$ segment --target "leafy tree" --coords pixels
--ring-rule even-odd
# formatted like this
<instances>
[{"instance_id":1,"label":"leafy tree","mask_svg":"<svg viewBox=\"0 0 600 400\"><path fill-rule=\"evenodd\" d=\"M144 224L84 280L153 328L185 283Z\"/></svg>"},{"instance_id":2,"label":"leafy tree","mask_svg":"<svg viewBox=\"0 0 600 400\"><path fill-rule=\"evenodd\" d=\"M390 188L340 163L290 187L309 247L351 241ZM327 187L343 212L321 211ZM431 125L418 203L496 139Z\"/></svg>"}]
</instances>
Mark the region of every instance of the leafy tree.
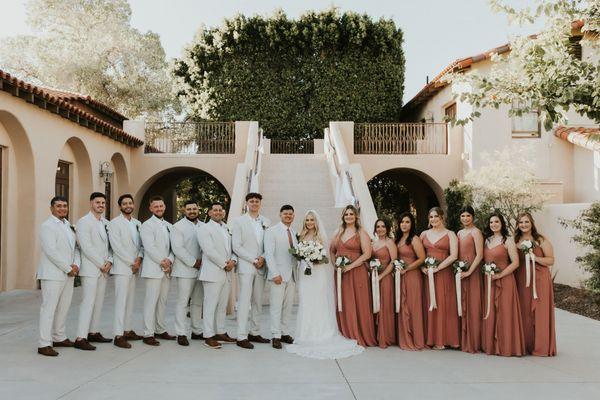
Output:
<instances>
[{"instance_id":1,"label":"leafy tree","mask_svg":"<svg viewBox=\"0 0 600 400\"><path fill-rule=\"evenodd\" d=\"M502 0L490 0L493 10L505 13L512 24L530 28L543 22L542 32L533 37L520 35L511 40L511 51L503 56L493 55L491 71L486 75L477 72L453 75L450 79L467 85L457 85L462 88L458 98L474 106L474 110L467 118L457 121L463 124L480 116L480 109L486 107L498 108L502 105L519 104L508 112L512 116L539 110L544 127L549 130L557 123L563 124L567 123L567 112L571 109L600 123L600 65L595 57L579 60L573 56L573 46L570 39L580 29L582 36L581 42L595 51L599 49L598 33L600 29L600 0L535 0L535 6L516 9L507 5Z\"/></svg>"},{"instance_id":2,"label":"leafy tree","mask_svg":"<svg viewBox=\"0 0 600 400\"><path fill-rule=\"evenodd\" d=\"M460 221L460 212L462 208L468 205L472 205L472 188L455 179L450 182L448 187L444 191L444 195L447 207L446 216L446 222L447 228L455 232L461 229L462 225ZM482 218L476 211L476 225L478 218Z\"/></svg>"},{"instance_id":3,"label":"leafy tree","mask_svg":"<svg viewBox=\"0 0 600 400\"><path fill-rule=\"evenodd\" d=\"M9 38L0 43L0 65L20 77L36 83L85 94L112 107L131 118L145 114L169 111L173 104L172 86L164 51L158 35L152 32L142 33L131 26L131 8L126 0L28 0L26 4L28 22L34 32L32 36L22 35Z\"/></svg>"},{"instance_id":4,"label":"leafy tree","mask_svg":"<svg viewBox=\"0 0 600 400\"><path fill-rule=\"evenodd\" d=\"M596 201L589 208L583 211L576 219L571 221L561 220L562 226L571 226L580 231L572 238L575 242L585 247L590 250L585 255L576 257L576 261L581 264L583 268L592 275L586 282L586 286L600 299L600 202Z\"/></svg>"},{"instance_id":5,"label":"leafy tree","mask_svg":"<svg viewBox=\"0 0 600 400\"><path fill-rule=\"evenodd\" d=\"M184 202L191 199L197 201L200 209L200 221L208 221L207 211L212 202L222 202L226 211L229 207L230 199L226 190L220 182L208 174L198 174L182 180L176 184L175 191L177 198L178 218L184 217L182 211Z\"/></svg>"},{"instance_id":6,"label":"leafy tree","mask_svg":"<svg viewBox=\"0 0 600 400\"><path fill-rule=\"evenodd\" d=\"M270 17L239 15L226 20L221 27L200 29L192 45L184 51L183 57L175 62L173 73L177 81L178 94L193 118L219 120L259 120L267 136L278 138L312 138L322 136L322 130L330 120L383 121L398 120L402 104L404 73L403 39L401 30L397 28L392 20L381 19L375 23L369 16L348 12L341 14L336 8L321 12L308 12L296 20L289 19L281 10Z\"/></svg>"}]
</instances>

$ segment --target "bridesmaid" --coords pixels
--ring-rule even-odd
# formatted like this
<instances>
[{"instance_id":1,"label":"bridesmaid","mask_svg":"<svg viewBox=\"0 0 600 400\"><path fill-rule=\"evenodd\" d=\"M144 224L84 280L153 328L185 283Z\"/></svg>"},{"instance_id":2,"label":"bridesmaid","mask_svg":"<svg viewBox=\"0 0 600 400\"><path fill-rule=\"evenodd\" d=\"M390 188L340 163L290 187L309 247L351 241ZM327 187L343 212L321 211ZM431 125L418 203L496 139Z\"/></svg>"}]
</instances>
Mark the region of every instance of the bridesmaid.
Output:
<instances>
[{"instance_id":1,"label":"bridesmaid","mask_svg":"<svg viewBox=\"0 0 600 400\"><path fill-rule=\"evenodd\" d=\"M391 236L391 227L388 220L378 219L375 224L374 230L375 238L372 245L372 258L378 258L384 268L383 272L379 274L380 296L380 310L377 316L377 339L380 348L385 348L396 343L395 299L394 286L394 281L392 272L394 268L393 261L397 259L397 248Z\"/></svg>"},{"instance_id":2,"label":"bridesmaid","mask_svg":"<svg viewBox=\"0 0 600 400\"><path fill-rule=\"evenodd\" d=\"M414 216L408 211L399 216L399 228L397 245L399 258L406 263L406 268L401 271L401 297L400 310L398 314L398 346L404 350L420 350L426 347L425 340L425 328L423 310L423 282L419 268L425 260L425 251L422 243L416 232Z\"/></svg>"},{"instance_id":3,"label":"bridesmaid","mask_svg":"<svg viewBox=\"0 0 600 400\"><path fill-rule=\"evenodd\" d=\"M456 301L455 284L452 268L453 263L458 257L458 241L456 235L445 227L443 209L434 206L429 212L428 216L430 228L421 234L421 239L426 252L426 256L435 258L439 263L434 270L434 280L436 308L430 310L429 282L426 268L422 266L422 271L425 277L425 293L427 313L426 318L427 333L426 338L426 344L437 349L443 349L447 346L458 349L460 345L459 332L459 321Z\"/></svg>"},{"instance_id":4,"label":"bridesmaid","mask_svg":"<svg viewBox=\"0 0 600 400\"><path fill-rule=\"evenodd\" d=\"M528 240L535 243L534 252L535 256L535 280L537 299L533 299L533 285L526 287L526 273L525 252L519 251L520 266L515 274L519 295L525 342L527 353L537 356L556 356L556 338L555 329L553 285L550 267L554 264L553 246L549 240L537 232L534 220L529 213L522 213L517 217L518 225L515 235L518 249L523 241Z\"/></svg>"},{"instance_id":5,"label":"bridesmaid","mask_svg":"<svg viewBox=\"0 0 600 400\"><path fill-rule=\"evenodd\" d=\"M500 213L494 213L488 218L484 234L485 238L484 253L484 263L494 262L502 272L492 275L491 291L488 293L486 282L484 292L485 300L483 313L486 314L489 299L490 314L483 320L482 329L482 343L483 351L490 355L513 356L521 356L525 354L525 346L518 293L513 272L519 265L517 249L513 239L509 237L505 219Z\"/></svg>"},{"instance_id":6,"label":"bridesmaid","mask_svg":"<svg viewBox=\"0 0 600 400\"><path fill-rule=\"evenodd\" d=\"M344 208L342 215L342 223L331 242L330 251L333 263L338 256L346 256L352 262L344 268L341 285L342 289L342 311L337 313L337 318L339 329L345 337L357 340L361 346L377 346L375 331L367 263L371 256L371 241L369 235L361 226L358 211L354 206L349 205Z\"/></svg>"},{"instance_id":7,"label":"bridesmaid","mask_svg":"<svg viewBox=\"0 0 600 400\"><path fill-rule=\"evenodd\" d=\"M461 327L461 347L462 351L472 353L481 352L482 299L483 301L482 286L482 275L480 271L481 263L483 256L483 245L484 241L482 233L473 223L475 214L474 209L470 206L466 206L461 211L460 218L463 228L457 233L459 253L458 260L469 262L469 267L467 271L461 273L461 303L462 310Z\"/></svg>"}]
</instances>

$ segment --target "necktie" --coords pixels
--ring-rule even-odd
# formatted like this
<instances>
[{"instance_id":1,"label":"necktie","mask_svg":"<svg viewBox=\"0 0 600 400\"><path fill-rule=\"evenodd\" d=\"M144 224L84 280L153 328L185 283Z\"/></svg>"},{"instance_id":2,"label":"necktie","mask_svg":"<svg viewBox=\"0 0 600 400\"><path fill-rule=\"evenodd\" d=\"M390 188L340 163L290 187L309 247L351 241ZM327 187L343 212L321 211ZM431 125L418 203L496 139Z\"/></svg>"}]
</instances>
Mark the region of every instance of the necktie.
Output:
<instances>
[{"instance_id":1,"label":"necktie","mask_svg":"<svg viewBox=\"0 0 600 400\"><path fill-rule=\"evenodd\" d=\"M287 234L290 248L293 248L293 241L290 229L288 227L287 231Z\"/></svg>"}]
</instances>

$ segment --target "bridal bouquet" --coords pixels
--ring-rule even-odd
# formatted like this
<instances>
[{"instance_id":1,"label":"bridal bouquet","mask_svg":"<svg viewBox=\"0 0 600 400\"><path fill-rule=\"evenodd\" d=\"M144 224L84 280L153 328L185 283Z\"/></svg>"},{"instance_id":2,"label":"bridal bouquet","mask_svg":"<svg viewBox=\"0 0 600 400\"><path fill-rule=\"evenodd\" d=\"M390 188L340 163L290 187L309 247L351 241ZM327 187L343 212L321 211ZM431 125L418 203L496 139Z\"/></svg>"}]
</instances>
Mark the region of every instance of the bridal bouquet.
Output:
<instances>
[{"instance_id":1,"label":"bridal bouquet","mask_svg":"<svg viewBox=\"0 0 600 400\"><path fill-rule=\"evenodd\" d=\"M381 262L378 258L374 258L369 261L369 269L371 273L371 291L373 299L373 314L380 312L380 299L379 274L383 269L383 266Z\"/></svg>"},{"instance_id":2,"label":"bridal bouquet","mask_svg":"<svg viewBox=\"0 0 600 400\"><path fill-rule=\"evenodd\" d=\"M400 310L401 296L401 271L406 269L407 266L405 261L401 259L397 259L393 261L394 269L394 281L395 303L395 311L397 314Z\"/></svg>"},{"instance_id":3,"label":"bridal bouquet","mask_svg":"<svg viewBox=\"0 0 600 400\"><path fill-rule=\"evenodd\" d=\"M431 268L435 268L439 265L439 261L437 260L433 257L427 257L424 262L426 268L430 269Z\"/></svg>"},{"instance_id":4,"label":"bridal bouquet","mask_svg":"<svg viewBox=\"0 0 600 400\"><path fill-rule=\"evenodd\" d=\"M336 277L336 282L337 304L337 308L338 312L342 312L342 288L341 284L342 276L342 272L347 265L351 264L351 260L345 256L338 256L335 261Z\"/></svg>"},{"instance_id":5,"label":"bridal bouquet","mask_svg":"<svg viewBox=\"0 0 600 400\"><path fill-rule=\"evenodd\" d=\"M525 256L526 282L526 287L530 287L533 282L533 298L536 299L538 298L536 284L535 271L535 267L536 257L534 251L534 249L536 246L535 242L531 240L523 240L520 245L519 249Z\"/></svg>"},{"instance_id":6,"label":"bridal bouquet","mask_svg":"<svg viewBox=\"0 0 600 400\"><path fill-rule=\"evenodd\" d=\"M462 318L462 291L461 284L462 282L461 277L461 273L467 271L469 268L469 263L462 260L458 260L453 263L453 270L455 278L455 286L457 305L458 316Z\"/></svg>"},{"instance_id":7,"label":"bridal bouquet","mask_svg":"<svg viewBox=\"0 0 600 400\"><path fill-rule=\"evenodd\" d=\"M487 319L489 317L491 301L491 286L492 276L497 273L500 273L501 271L494 262L489 262L491 263L486 263L482 265L481 269L483 274L485 275L487 288L486 293L486 310L484 319Z\"/></svg>"},{"instance_id":8,"label":"bridal bouquet","mask_svg":"<svg viewBox=\"0 0 600 400\"><path fill-rule=\"evenodd\" d=\"M436 301L435 290L434 269L439 265L439 261L433 257L427 257L424 262L424 264L427 270L427 276L429 288L429 301L430 305L429 307L429 311L432 311L437 308L437 303Z\"/></svg>"},{"instance_id":9,"label":"bridal bouquet","mask_svg":"<svg viewBox=\"0 0 600 400\"><path fill-rule=\"evenodd\" d=\"M291 254L298 259L306 262L307 266L304 273L306 275L311 275L312 273L311 269L314 264L328 263L329 261L326 256L326 252L323 245L319 242L313 241L299 241L294 247L289 249L290 254Z\"/></svg>"},{"instance_id":10,"label":"bridal bouquet","mask_svg":"<svg viewBox=\"0 0 600 400\"><path fill-rule=\"evenodd\" d=\"M489 262L491 263L486 263L482 265L482 273L484 274L488 274L492 275L498 273L502 272L501 271L494 262Z\"/></svg>"},{"instance_id":11,"label":"bridal bouquet","mask_svg":"<svg viewBox=\"0 0 600 400\"><path fill-rule=\"evenodd\" d=\"M376 258L374 258L370 260L369 265L371 271L372 271L376 269L379 273L383 269L383 265L382 265L380 260Z\"/></svg>"},{"instance_id":12,"label":"bridal bouquet","mask_svg":"<svg viewBox=\"0 0 600 400\"><path fill-rule=\"evenodd\" d=\"M393 261L395 272L400 272L398 271L402 270L406 269L407 266L405 261L401 259L397 259Z\"/></svg>"},{"instance_id":13,"label":"bridal bouquet","mask_svg":"<svg viewBox=\"0 0 600 400\"><path fill-rule=\"evenodd\" d=\"M336 258L335 262L335 266L337 269L341 269L343 270L345 266L351 264L351 260L348 257L344 256L340 256Z\"/></svg>"}]
</instances>

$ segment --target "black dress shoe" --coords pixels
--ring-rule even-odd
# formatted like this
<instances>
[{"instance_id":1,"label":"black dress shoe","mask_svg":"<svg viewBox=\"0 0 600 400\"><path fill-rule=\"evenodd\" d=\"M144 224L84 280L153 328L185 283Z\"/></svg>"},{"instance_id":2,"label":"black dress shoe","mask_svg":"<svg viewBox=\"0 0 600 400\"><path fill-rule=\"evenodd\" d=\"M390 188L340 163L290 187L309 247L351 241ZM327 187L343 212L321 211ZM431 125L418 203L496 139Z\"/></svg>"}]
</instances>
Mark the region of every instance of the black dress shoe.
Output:
<instances>
[{"instance_id":1,"label":"black dress shoe","mask_svg":"<svg viewBox=\"0 0 600 400\"><path fill-rule=\"evenodd\" d=\"M132 330L124 333L125 339L128 341L135 341L142 340L143 338L143 336L138 335Z\"/></svg>"},{"instance_id":2,"label":"black dress shoe","mask_svg":"<svg viewBox=\"0 0 600 400\"><path fill-rule=\"evenodd\" d=\"M292 344L294 343L294 339L289 335L282 335L281 337L281 341L284 343L288 344Z\"/></svg>"},{"instance_id":3,"label":"black dress shoe","mask_svg":"<svg viewBox=\"0 0 600 400\"><path fill-rule=\"evenodd\" d=\"M93 343L108 343L112 342L112 339L106 338L100 333L98 332L96 333L89 333L87 339L88 342Z\"/></svg>"},{"instance_id":4,"label":"black dress shoe","mask_svg":"<svg viewBox=\"0 0 600 400\"><path fill-rule=\"evenodd\" d=\"M160 342L153 337L151 336L149 337L144 337L143 339L143 343L152 346L159 346L160 344Z\"/></svg>"},{"instance_id":5,"label":"black dress shoe","mask_svg":"<svg viewBox=\"0 0 600 400\"><path fill-rule=\"evenodd\" d=\"M177 343L182 346L189 346L189 342L187 338L187 336L183 335L179 335L181 336L177 336Z\"/></svg>"},{"instance_id":6,"label":"black dress shoe","mask_svg":"<svg viewBox=\"0 0 600 400\"><path fill-rule=\"evenodd\" d=\"M41 355L55 357L59 355L59 353L54 350L51 346L48 346L39 348L38 349L37 353Z\"/></svg>"},{"instance_id":7,"label":"black dress shoe","mask_svg":"<svg viewBox=\"0 0 600 400\"><path fill-rule=\"evenodd\" d=\"M281 340L278 338L273 338L272 341L272 347L276 349L282 349L282 347Z\"/></svg>"},{"instance_id":8,"label":"black dress shoe","mask_svg":"<svg viewBox=\"0 0 600 400\"><path fill-rule=\"evenodd\" d=\"M92 351L96 350L96 347L90 344L87 339L79 339L81 340L76 340L74 343L74 347L81 350Z\"/></svg>"},{"instance_id":9,"label":"black dress shoe","mask_svg":"<svg viewBox=\"0 0 600 400\"><path fill-rule=\"evenodd\" d=\"M239 340L236 342L237 346L246 349L253 349L254 347L254 345L247 339L243 339L245 340Z\"/></svg>"},{"instance_id":10,"label":"black dress shoe","mask_svg":"<svg viewBox=\"0 0 600 400\"><path fill-rule=\"evenodd\" d=\"M59 342L53 342L53 347L74 347L74 343L67 338L67 339L64 340Z\"/></svg>"},{"instance_id":11,"label":"black dress shoe","mask_svg":"<svg viewBox=\"0 0 600 400\"><path fill-rule=\"evenodd\" d=\"M251 342L266 344L270 342L268 339L264 338L260 335L250 335L249 333L248 338L248 340Z\"/></svg>"},{"instance_id":12,"label":"black dress shoe","mask_svg":"<svg viewBox=\"0 0 600 400\"><path fill-rule=\"evenodd\" d=\"M191 339L194 340L204 340L204 338L203 333L198 334L192 333L191 335Z\"/></svg>"},{"instance_id":13,"label":"black dress shoe","mask_svg":"<svg viewBox=\"0 0 600 400\"><path fill-rule=\"evenodd\" d=\"M156 338L166 340L176 340L176 337L172 335L168 334L166 331L160 334L155 333L154 336Z\"/></svg>"},{"instance_id":14,"label":"black dress shoe","mask_svg":"<svg viewBox=\"0 0 600 400\"><path fill-rule=\"evenodd\" d=\"M216 340L220 342L225 344L229 344L236 343L236 340L230 337L227 333L222 333L224 334L218 334L213 337Z\"/></svg>"},{"instance_id":15,"label":"black dress shoe","mask_svg":"<svg viewBox=\"0 0 600 400\"><path fill-rule=\"evenodd\" d=\"M129 349L133 346L127 341L125 336L117 336L119 337L115 337L113 343L116 347L122 348Z\"/></svg>"}]
</instances>

